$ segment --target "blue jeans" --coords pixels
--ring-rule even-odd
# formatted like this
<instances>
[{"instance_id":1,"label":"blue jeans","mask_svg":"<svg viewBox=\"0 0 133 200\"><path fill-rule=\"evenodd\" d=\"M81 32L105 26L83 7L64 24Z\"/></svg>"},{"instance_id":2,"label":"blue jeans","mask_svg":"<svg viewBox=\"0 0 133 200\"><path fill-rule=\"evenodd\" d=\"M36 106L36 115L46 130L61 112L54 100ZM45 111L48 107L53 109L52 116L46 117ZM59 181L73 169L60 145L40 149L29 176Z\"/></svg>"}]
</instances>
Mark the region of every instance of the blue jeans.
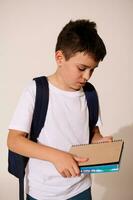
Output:
<instances>
[{"instance_id":1,"label":"blue jeans","mask_svg":"<svg viewBox=\"0 0 133 200\"><path fill-rule=\"evenodd\" d=\"M69 200L92 200L91 193L91 188L88 189L81 193L73 197L68 199ZM36 199L35 199L32 197L28 195L27 194L27 199L25 200L38 200Z\"/></svg>"}]
</instances>

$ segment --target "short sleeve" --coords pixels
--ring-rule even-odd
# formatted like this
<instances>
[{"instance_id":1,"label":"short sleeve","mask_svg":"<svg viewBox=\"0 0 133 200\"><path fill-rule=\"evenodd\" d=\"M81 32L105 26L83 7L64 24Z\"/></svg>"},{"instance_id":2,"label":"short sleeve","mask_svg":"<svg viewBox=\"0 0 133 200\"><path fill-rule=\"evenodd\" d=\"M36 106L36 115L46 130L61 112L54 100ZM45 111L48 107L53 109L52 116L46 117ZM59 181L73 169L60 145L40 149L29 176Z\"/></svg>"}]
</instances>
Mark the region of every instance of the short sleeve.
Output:
<instances>
[{"instance_id":1,"label":"short sleeve","mask_svg":"<svg viewBox=\"0 0 133 200\"><path fill-rule=\"evenodd\" d=\"M35 81L31 81L27 87L24 90L21 96L20 97L19 101L16 108L11 121L9 127L9 129L13 129L21 131L28 133L30 132L31 125L33 112L34 108L35 100L36 88Z\"/></svg>"}]
</instances>

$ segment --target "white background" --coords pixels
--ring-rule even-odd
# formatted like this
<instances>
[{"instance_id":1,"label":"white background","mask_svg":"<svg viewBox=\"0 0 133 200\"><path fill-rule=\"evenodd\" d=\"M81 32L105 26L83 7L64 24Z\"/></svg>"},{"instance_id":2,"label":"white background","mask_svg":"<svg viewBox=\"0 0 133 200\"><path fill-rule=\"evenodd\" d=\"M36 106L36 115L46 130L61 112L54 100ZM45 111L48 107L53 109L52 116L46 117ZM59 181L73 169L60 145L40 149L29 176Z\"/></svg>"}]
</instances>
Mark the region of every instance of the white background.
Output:
<instances>
[{"instance_id":1,"label":"white background","mask_svg":"<svg viewBox=\"0 0 133 200\"><path fill-rule=\"evenodd\" d=\"M8 130L8 126L17 102L23 89L33 77L45 74L46 75L53 73L56 68L54 57L54 50L57 36L62 28L70 19L74 20L83 18L92 20L96 22L99 34L103 39L106 45L108 53L106 57L94 74L91 80L95 85L99 93L102 117L103 125L101 129L104 135L112 135L116 138L120 138L124 139L125 143L120 172L112 174L113 173L93 175L93 194L94 200L133 200L133 169L132 152L133 130L133 61L132 63L133 55L133 0L127 0L59 0L0 0L0 200L18 200L18 187L17 180L7 172L7 151L6 142Z\"/></svg>"}]
</instances>

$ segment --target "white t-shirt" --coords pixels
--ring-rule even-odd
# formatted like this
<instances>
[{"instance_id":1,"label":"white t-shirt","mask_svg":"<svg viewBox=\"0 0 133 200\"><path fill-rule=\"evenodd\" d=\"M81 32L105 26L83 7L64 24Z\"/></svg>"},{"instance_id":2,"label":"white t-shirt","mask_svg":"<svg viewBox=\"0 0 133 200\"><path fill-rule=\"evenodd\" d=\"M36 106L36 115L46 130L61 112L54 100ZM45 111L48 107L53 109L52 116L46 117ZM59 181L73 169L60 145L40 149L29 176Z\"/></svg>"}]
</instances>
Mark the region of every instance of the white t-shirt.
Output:
<instances>
[{"instance_id":1,"label":"white t-shirt","mask_svg":"<svg viewBox=\"0 0 133 200\"><path fill-rule=\"evenodd\" d=\"M69 151L71 145L80 144L84 144L88 143L89 139L89 126L88 122L89 116L86 99L84 94L83 89L74 92L66 91L57 88L50 83L49 84L49 101L47 114L45 124L38 138L38 142L42 144L46 145L65 151ZM91 179L90 175L83 175L82 173L80 177L66 178L62 177L56 169L54 165L50 162L37 159L30 158L27 167L28 171L27 178L27 193L36 199L41 200L65 200L74 196L80 193L85 190L91 186ZM29 133L31 125L32 117L34 106L36 90L35 81L32 81L29 85L24 91L20 99L13 117L9 127L9 129L14 129L22 131Z\"/></svg>"}]
</instances>

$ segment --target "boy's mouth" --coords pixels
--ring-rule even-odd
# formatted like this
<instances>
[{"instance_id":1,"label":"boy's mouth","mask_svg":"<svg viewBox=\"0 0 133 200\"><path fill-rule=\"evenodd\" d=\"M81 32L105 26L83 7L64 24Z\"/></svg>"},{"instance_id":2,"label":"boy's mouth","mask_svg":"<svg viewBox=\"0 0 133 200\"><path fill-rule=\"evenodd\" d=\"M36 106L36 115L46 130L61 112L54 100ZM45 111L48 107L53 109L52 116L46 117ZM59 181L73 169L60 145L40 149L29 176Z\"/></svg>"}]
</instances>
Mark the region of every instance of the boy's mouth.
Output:
<instances>
[{"instance_id":1,"label":"boy's mouth","mask_svg":"<svg viewBox=\"0 0 133 200\"><path fill-rule=\"evenodd\" d=\"M83 86L84 84L85 86L85 82L79 82L79 84Z\"/></svg>"}]
</instances>

